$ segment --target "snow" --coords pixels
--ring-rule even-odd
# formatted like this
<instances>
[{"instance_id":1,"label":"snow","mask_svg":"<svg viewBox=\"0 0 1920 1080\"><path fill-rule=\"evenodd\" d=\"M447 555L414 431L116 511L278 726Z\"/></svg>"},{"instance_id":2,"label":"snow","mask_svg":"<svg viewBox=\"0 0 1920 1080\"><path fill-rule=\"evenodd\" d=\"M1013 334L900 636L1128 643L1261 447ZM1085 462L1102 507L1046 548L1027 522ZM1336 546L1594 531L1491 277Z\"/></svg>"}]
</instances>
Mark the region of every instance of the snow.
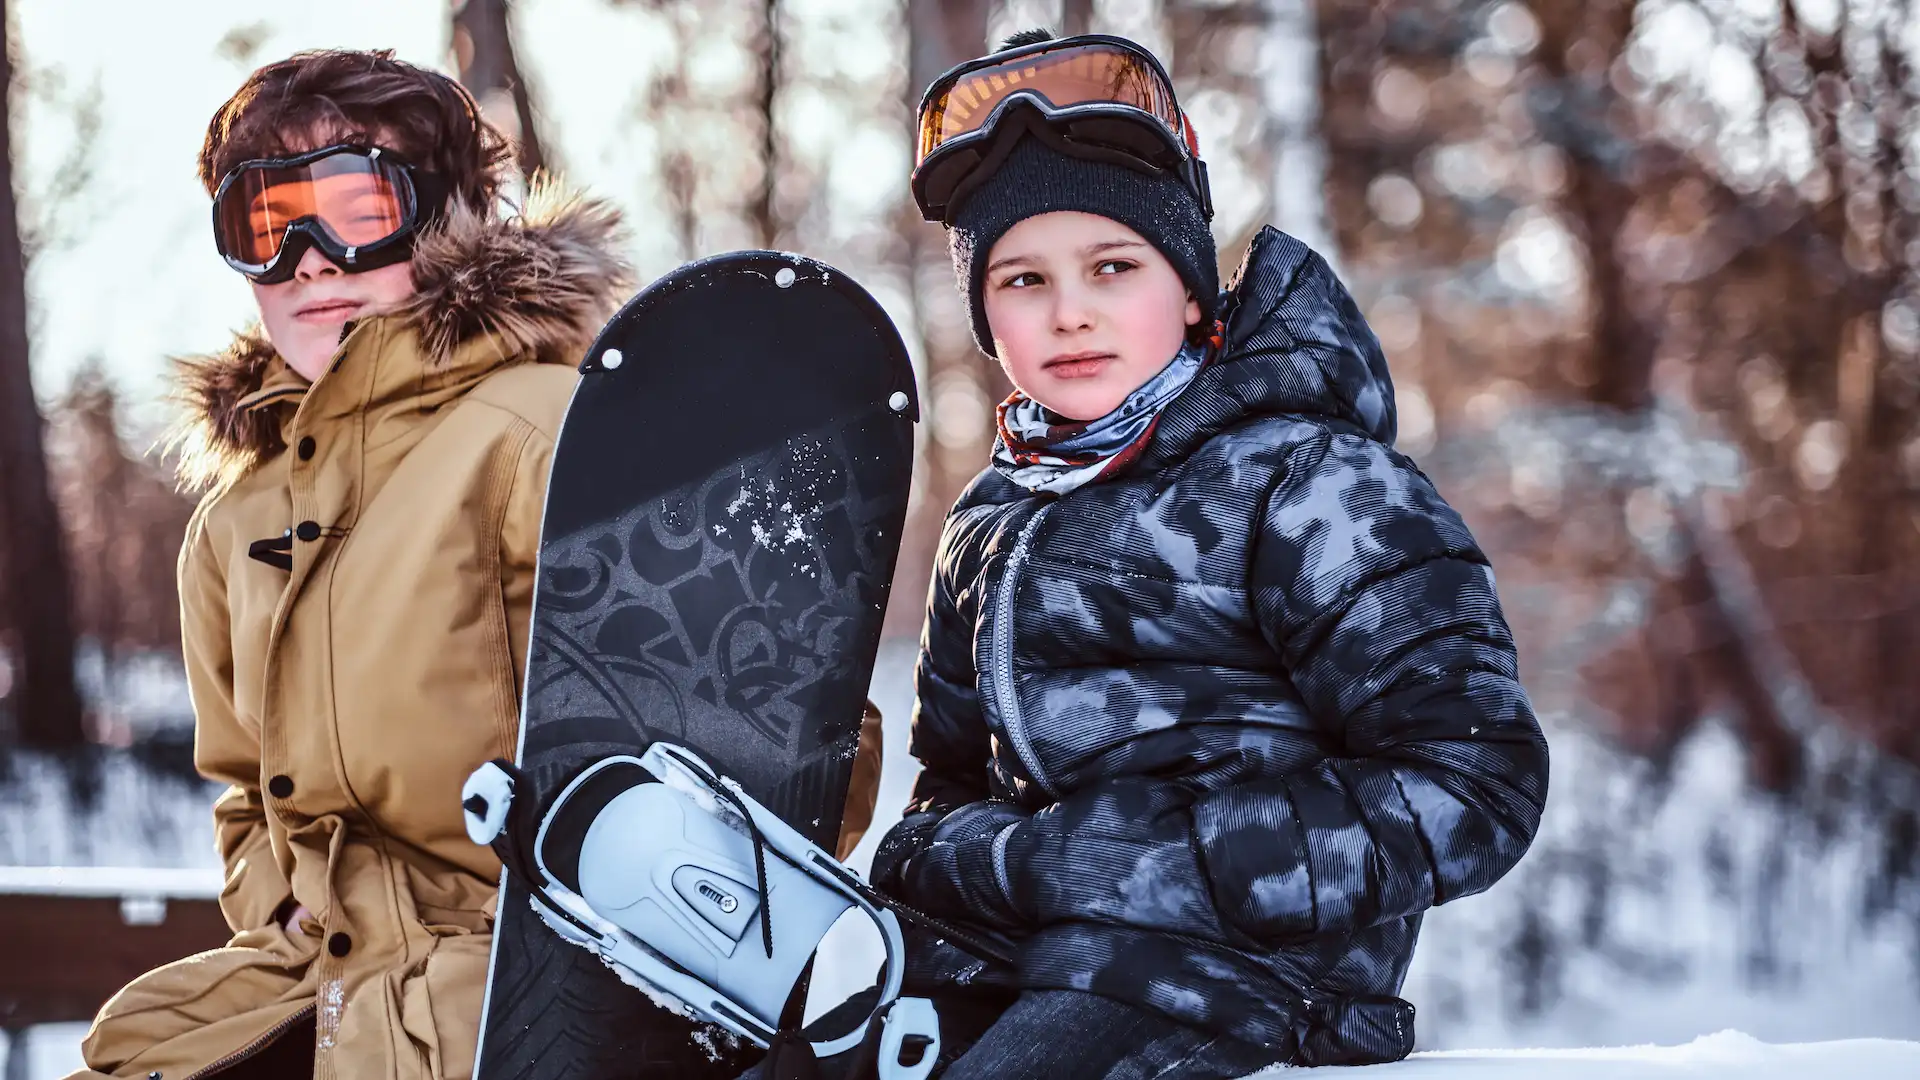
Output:
<instances>
[{"instance_id":1,"label":"snow","mask_svg":"<svg viewBox=\"0 0 1920 1080\"><path fill-rule=\"evenodd\" d=\"M216 868L196 869L102 867L18 867L0 866L0 894L27 894L98 898L131 897L160 897L190 899L217 899L223 887L221 872Z\"/></svg>"},{"instance_id":2,"label":"snow","mask_svg":"<svg viewBox=\"0 0 1920 1080\"><path fill-rule=\"evenodd\" d=\"M1370 1067L1360 1074L1345 1068L1271 1069L1256 1075L1261 1080L1302 1077L1308 1072L1368 1080L1491 1080L1553 1076L1557 1080L1806 1080L1842 1076L1852 1080L1907 1080L1920 1074L1920 1042L1868 1039L1805 1043L1769 1044L1737 1031L1723 1031L1682 1045L1560 1050L1423 1051L1400 1063ZM85 1025L56 1025L36 1029L30 1041L26 1075L32 1080L52 1080L82 1066L78 1047Z\"/></svg>"},{"instance_id":3,"label":"snow","mask_svg":"<svg viewBox=\"0 0 1920 1080\"><path fill-rule=\"evenodd\" d=\"M0 1032L0 1062L6 1062L9 1068L15 1067L8 1056L24 1049L25 1055L24 1080L54 1080L84 1067L79 1048L88 1026L84 1024L43 1025L31 1030L23 1046L15 1046L12 1032Z\"/></svg>"},{"instance_id":4,"label":"snow","mask_svg":"<svg viewBox=\"0 0 1920 1080\"><path fill-rule=\"evenodd\" d=\"M1905 1079L1920 1075L1920 1042L1870 1039L1772 1045L1737 1031L1726 1030L1677 1046L1645 1046L1566 1050L1442 1051L1417 1053L1404 1062L1368 1068L1361 1076L1389 1080L1525 1077L1553 1076L1556 1080L1654 1080L1658 1078L1739 1078L1743 1080L1796 1080L1813 1077L1845 1076L1852 1080ZM1259 1077L1302 1077L1310 1071L1353 1077L1352 1069L1328 1068L1299 1070L1266 1070Z\"/></svg>"},{"instance_id":5,"label":"snow","mask_svg":"<svg viewBox=\"0 0 1920 1080\"><path fill-rule=\"evenodd\" d=\"M1533 849L1517 869L1487 894L1438 908L1427 922L1404 995L1418 1005L1421 1047L1593 1046L1647 1041L1677 1043L1725 1028L1753 1031L1777 1042L1920 1035L1920 929L1913 887L1878 882L1888 853L1874 824L1854 811L1830 810L1839 823L1824 828L1806 810L1753 794L1745 786L1744 761L1735 736L1710 723L1680 749L1667 777L1579 731L1549 729L1553 770L1548 809Z\"/></svg>"},{"instance_id":6,"label":"snow","mask_svg":"<svg viewBox=\"0 0 1920 1080\"><path fill-rule=\"evenodd\" d=\"M47 759L17 752L0 758L0 866L93 866L222 869L213 841L210 807L222 786L170 773L127 751L107 751L82 770L69 769Z\"/></svg>"},{"instance_id":7,"label":"snow","mask_svg":"<svg viewBox=\"0 0 1920 1080\"><path fill-rule=\"evenodd\" d=\"M331 1050L334 1046L344 1011L345 999L344 986L341 977L324 980L316 993L317 1001L319 1006L316 1017L317 1047L320 1051Z\"/></svg>"}]
</instances>

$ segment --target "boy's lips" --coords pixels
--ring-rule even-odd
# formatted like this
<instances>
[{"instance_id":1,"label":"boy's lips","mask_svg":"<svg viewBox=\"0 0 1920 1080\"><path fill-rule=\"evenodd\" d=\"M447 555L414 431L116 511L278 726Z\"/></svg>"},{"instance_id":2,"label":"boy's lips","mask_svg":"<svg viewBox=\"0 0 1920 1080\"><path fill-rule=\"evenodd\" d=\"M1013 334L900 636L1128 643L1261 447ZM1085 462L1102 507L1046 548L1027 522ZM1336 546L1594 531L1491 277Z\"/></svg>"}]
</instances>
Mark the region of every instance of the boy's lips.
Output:
<instances>
[{"instance_id":1,"label":"boy's lips","mask_svg":"<svg viewBox=\"0 0 1920 1080\"><path fill-rule=\"evenodd\" d=\"M1097 375L1108 362L1117 359L1115 353L1090 351L1053 357L1043 364L1043 369L1047 374L1056 378L1069 379L1085 378Z\"/></svg>"},{"instance_id":2,"label":"boy's lips","mask_svg":"<svg viewBox=\"0 0 1920 1080\"><path fill-rule=\"evenodd\" d=\"M361 301L339 298L313 301L297 309L294 314L296 319L309 322L328 322L352 315L365 305Z\"/></svg>"}]
</instances>

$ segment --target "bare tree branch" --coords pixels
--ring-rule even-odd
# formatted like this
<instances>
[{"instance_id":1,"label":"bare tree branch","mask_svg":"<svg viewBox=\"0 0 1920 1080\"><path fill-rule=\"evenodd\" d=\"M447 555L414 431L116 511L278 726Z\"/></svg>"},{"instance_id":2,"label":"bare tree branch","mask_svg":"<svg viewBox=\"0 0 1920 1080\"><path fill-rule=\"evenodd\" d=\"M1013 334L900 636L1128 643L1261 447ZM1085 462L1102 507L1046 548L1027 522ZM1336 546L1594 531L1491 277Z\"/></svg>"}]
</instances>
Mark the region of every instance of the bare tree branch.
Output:
<instances>
[{"instance_id":1,"label":"bare tree branch","mask_svg":"<svg viewBox=\"0 0 1920 1080\"><path fill-rule=\"evenodd\" d=\"M778 127L775 111L781 76L780 0L761 0L758 51L760 71L756 105L761 124L761 177L751 210L760 247L771 249L778 246L778 218L775 204L780 163Z\"/></svg>"},{"instance_id":2,"label":"bare tree branch","mask_svg":"<svg viewBox=\"0 0 1920 1080\"><path fill-rule=\"evenodd\" d=\"M503 111L498 103L504 95L511 103L517 160L523 174L530 176L550 163L539 134L530 92L517 64L510 23L511 0L452 0L452 42L460 80L488 112Z\"/></svg>"},{"instance_id":3,"label":"bare tree branch","mask_svg":"<svg viewBox=\"0 0 1920 1080\"><path fill-rule=\"evenodd\" d=\"M81 704L74 680L74 643L68 570L59 518L50 493L43 440L44 424L34 395L30 372L25 263L14 191L10 115L0 111L0 576L12 629L14 727L25 744L69 749L85 742ZM5 0L0 0L0 88L10 98L13 82L12 29Z\"/></svg>"},{"instance_id":4,"label":"bare tree branch","mask_svg":"<svg viewBox=\"0 0 1920 1080\"><path fill-rule=\"evenodd\" d=\"M1091 33L1094 4L1094 0L1063 0L1062 9L1062 35L1068 36Z\"/></svg>"}]
</instances>

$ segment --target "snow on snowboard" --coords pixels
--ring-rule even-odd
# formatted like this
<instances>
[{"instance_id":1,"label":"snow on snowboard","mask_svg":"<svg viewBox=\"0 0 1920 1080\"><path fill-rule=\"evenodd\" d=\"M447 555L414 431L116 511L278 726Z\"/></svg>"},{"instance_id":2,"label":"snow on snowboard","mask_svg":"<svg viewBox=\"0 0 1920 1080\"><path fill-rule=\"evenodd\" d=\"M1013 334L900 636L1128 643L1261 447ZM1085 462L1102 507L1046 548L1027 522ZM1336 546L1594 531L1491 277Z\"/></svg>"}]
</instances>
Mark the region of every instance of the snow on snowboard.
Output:
<instances>
[{"instance_id":1,"label":"snow on snowboard","mask_svg":"<svg viewBox=\"0 0 1920 1080\"><path fill-rule=\"evenodd\" d=\"M476 774L464 795L470 830L506 859L475 1075L477 1080L733 1076L759 1056L768 1031L797 1024L785 987L804 989L817 924L858 907L897 950L898 927L870 904L861 885L828 857L838 833L905 512L918 410L911 367L897 332L873 298L844 274L795 255L746 251L694 262L647 287L615 316L590 348L554 453L542 536L517 766L498 763ZM735 1029L731 1037L662 1005Z\"/></svg>"}]
</instances>

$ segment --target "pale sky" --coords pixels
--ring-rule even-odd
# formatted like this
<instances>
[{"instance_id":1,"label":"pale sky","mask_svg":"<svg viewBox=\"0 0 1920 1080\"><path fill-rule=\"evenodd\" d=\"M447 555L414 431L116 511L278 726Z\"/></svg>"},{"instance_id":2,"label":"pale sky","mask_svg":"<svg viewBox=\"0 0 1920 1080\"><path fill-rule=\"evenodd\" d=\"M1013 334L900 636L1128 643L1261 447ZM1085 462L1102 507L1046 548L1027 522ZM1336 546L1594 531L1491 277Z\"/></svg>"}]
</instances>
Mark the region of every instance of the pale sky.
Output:
<instances>
[{"instance_id":1,"label":"pale sky","mask_svg":"<svg viewBox=\"0 0 1920 1080\"><path fill-rule=\"evenodd\" d=\"M70 228L30 269L29 290L36 317L33 360L36 387L43 400L65 387L76 365L90 354L104 357L140 422L154 421L168 355L217 350L254 312L247 286L213 252L206 198L193 172L207 120L253 66L307 47L391 47L403 59L447 71L447 0L336 0L263 4L238 0L15 0L18 46L30 75L54 72L72 99L98 80L104 98L92 183L62 217ZM546 137L557 144L571 180L619 203L641 224L635 255L645 276L658 275L676 262L658 227L648 228L652 148L648 133L628 118L654 61L669 45L641 4L618 10L606 0L521 0L516 9L521 64L535 86ZM900 136L868 130L846 136L851 159L826 170L829 195L854 213L883 206L904 187L907 148L903 114ZM70 120L35 95L24 100L17 183L29 196L49 189L74 140ZM237 27L263 26L264 39L246 64L218 53L219 42ZM829 0L793 0L792 17L842 15L859 6ZM875 56L892 56L882 28L856 25L848 33L874 35Z\"/></svg>"}]
</instances>

